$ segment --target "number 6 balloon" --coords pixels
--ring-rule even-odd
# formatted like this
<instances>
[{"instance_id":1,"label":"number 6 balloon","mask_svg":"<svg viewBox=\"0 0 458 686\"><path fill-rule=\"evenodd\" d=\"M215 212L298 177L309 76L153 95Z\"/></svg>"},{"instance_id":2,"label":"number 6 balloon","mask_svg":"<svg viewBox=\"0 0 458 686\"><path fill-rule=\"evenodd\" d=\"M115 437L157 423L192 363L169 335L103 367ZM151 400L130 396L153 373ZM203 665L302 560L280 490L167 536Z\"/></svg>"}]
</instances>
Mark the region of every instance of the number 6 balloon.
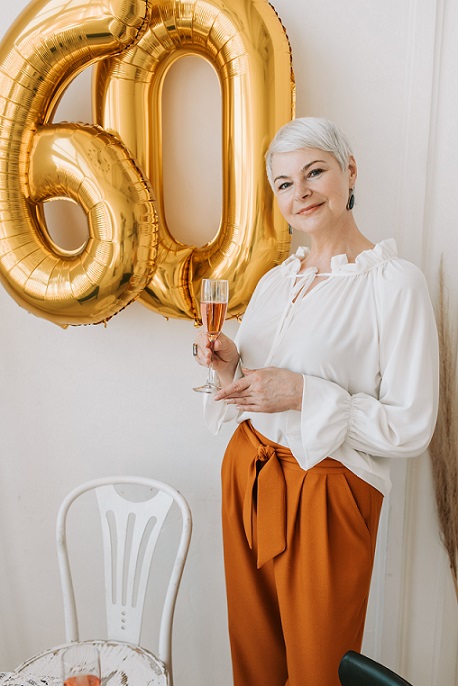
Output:
<instances>
[{"instance_id":1,"label":"number 6 balloon","mask_svg":"<svg viewBox=\"0 0 458 686\"><path fill-rule=\"evenodd\" d=\"M113 0L109 3L101 0L42 0L31 3L12 26L0 45L0 279L16 302L31 312L61 325L99 323L107 320L139 295L154 271L157 249L157 222L152 191L136 162L120 140L95 126L48 123L65 87L82 69L100 58L122 51L137 38L147 18L145 1ZM71 252L58 248L47 232L42 203L47 200L64 197L79 203L87 215L89 238L81 249Z\"/></svg>"}]
</instances>

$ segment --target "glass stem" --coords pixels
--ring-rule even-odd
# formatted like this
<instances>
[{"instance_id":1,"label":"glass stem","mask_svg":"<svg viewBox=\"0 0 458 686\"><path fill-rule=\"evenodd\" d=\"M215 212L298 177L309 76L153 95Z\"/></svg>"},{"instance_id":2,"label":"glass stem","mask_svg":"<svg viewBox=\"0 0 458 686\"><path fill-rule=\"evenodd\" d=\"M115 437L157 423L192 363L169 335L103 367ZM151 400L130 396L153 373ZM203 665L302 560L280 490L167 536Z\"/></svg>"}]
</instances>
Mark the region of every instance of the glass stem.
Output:
<instances>
[{"instance_id":1,"label":"glass stem","mask_svg":"<svg viewBox=\"0 0 458 686\"><path fill-rule=\"evenodd\" d=\"M213 367L213 363L214 343L215 340L212 336L210 339L211 359L210 364L208 368L208 374L207 383L213 385L218 385L216 382L216 373Z\"/></svg>"}]
</instances>

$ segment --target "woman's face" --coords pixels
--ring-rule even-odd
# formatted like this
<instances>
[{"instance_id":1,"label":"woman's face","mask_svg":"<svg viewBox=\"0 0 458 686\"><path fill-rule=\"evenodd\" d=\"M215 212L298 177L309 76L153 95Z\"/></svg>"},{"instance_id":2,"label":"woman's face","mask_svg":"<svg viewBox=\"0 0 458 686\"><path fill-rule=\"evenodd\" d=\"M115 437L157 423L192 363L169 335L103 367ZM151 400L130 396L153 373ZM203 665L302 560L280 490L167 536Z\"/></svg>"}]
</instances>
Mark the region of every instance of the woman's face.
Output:
<instances>
[{"instance_id":1,"label":"woman's face","mask_svg":"<svg viewBox=\"0 0 458 686\"><path fill-rule=\"evenodd\" d=\"M273 154L272 167L275 193L281 213L292 227L312 235L318 232L325 232L345 227L351 213L346 210L350 190L354 185L357 173L355 160L351 156L347 169L342 170L336 158L330 153L315 148L306 148L291 152Z\"/></svg>"}]
</instances>

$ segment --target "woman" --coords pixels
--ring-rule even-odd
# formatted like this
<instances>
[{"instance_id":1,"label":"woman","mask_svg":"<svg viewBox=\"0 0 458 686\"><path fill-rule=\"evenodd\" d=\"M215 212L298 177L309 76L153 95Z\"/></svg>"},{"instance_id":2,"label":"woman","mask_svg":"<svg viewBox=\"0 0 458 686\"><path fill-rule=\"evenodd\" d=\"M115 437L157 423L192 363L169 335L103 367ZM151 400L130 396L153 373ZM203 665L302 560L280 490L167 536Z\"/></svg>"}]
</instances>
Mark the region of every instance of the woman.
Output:
<instances>
[{"instance_id":1,"label":"woman","mask_svg":"<svg viewBox=\"0 0 458 686\"><path fill-rule=\"evenodd\" d=\"M390 487L389 471L392 458L419 456L427 447L435 425L438 389L438 352L434 317L423 274L412 264L398 258L392 238L375 245L357 228L353 214L356 162L342 133L328 120L303 117L280 128L266 155L267 174L281 211L290 226L308 236L311 248L302 248L259 280L234 342L223 334L216 342L213 363L223 389L206 400L205 417L209 428L217 433L223 421L235 420L239 424L228 446L222 467L223 529L229 625L235 686L339 686L338 665L346 650L360 651L382 499ZM198 363L208 366L212 354L204 331L199 332L194 349Z\"/></svg>"}]
</instances>

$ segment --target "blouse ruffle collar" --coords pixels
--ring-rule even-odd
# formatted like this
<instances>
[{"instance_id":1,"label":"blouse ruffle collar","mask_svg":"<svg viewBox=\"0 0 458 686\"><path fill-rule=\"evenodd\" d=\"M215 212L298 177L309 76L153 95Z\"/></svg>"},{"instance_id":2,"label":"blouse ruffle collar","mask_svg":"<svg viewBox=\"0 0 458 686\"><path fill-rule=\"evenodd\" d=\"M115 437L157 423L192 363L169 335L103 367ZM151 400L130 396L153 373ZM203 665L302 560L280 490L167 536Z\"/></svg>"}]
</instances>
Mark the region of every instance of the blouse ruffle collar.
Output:
<instances>
[{"instance_id":1,"label":"blouse ruffle collar","mask_svg":"<svg viewBox=\"0 0 458 686\"><path fill-rule=\"evenodd\" d=\"M377 243L374 248L363 251L356 258L354 263L349 263L346 254L334 255L331 260L331 272L333 275L341 273L352 274L358 274L366 272L384 262L398 256L397 248L395 239L391 238ZM309 248L304 246L300 246L293 255L289 256L282 264L283 268L291 275L296 275L301 267L301 260L305 258L310 252Z\"/></svg>"}]
</instances>

